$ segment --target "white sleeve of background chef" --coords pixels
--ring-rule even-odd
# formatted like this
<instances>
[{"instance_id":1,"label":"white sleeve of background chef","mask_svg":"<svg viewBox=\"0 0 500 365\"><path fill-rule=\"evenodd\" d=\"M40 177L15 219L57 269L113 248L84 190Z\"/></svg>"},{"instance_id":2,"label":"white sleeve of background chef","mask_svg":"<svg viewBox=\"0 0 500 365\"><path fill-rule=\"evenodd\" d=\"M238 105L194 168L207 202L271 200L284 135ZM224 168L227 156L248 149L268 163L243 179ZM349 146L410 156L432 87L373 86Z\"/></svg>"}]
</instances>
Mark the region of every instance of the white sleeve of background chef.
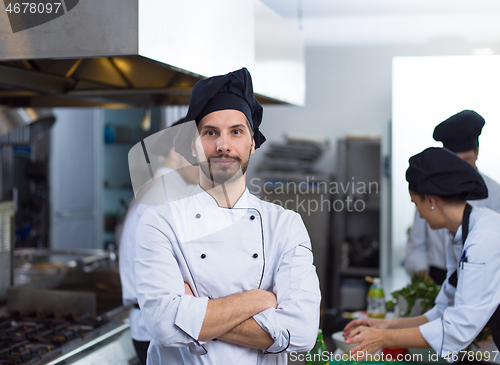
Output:
<instances>
[{"instance_id":1,"label":"white sleeve of background chef","mask_svg":"<svg viewBox=\"0 0 500 365\"><path fill-rule=\"evenodd\" d=\"M491 209L500 214L500 184L494 180L487 176L483 174L481 174L487 186L488 192L488 198L483 200L473 201L469 202L474 206L483 206Z\"/></svg>"},{"instance_id":2,"label":"white sleeve of background chef","mask_svg":"<svg viewBox=\"0 0 500 365\"><path fill-rule=\"evenodd\" d=\"M414 223L409 233L405 254L405 266L406 270L410 276L417 272L424 270L429 271L428 254L428 238L426 232L426 227L427 223L424 219L419 217L418 211L415 211Z\"/></svg>"},{"instance_id":3,"label":"white sleeve of background chef","mask_svg":"<svg viewBox=\"0 0 500 365\"><path fill-rule=\"evenodd\" d=\"M495 184L492 184L491 189L489 186L488 190L489 196L490 196L492 200L491 209L497 212L498 213L500 213L500 185L496 181Z\"/></svg>"},{"instance_id":4,"label":"white sleeve of background chef","mask_svg":"<svg viewBox=\"0 0 500 365\"><path fill-rule=\"evenodd\" d=\"M274 279L273 292L277 295L278 309L270 308L257 314L253 317L258 324L271 335L275 342L265 351L269 353L275 353L295 351L301 352L309 350L314 346L319 326L319 313L321 297L319 286L319 282L313 262L313 255L308 234L300 216L295 213L290 213L294 215L290 222L289 229L283 233L289 235L287 244L288 250L283 256Z\"/></svg>"},{"instance_id":5,"label":"white sleeve of background chef","mask_svg":"<svg viewBox=\"0 0 500 365\"><path fill-rule=\"evenodd\" d=\"M119 245L119 267L122 290L123 304L126 306L132 306L137 304L137 299L135 285L134 260L136 246L135 244L136 228L144 209L137 201L132 200L124 222L123 229Z\"/></svg>"},{"instance_id":6,"label":"white sleeve of background chef","mask_svg":"<svg viewBox=\"0 0 500 365\"><path fill-rule=\"evenodd\" d=\"M135 262L136 278L136 286L139 304L148 329L162 346L173 347L190 347L190 351L196 354L202 354L206 352L202 344L197 340L200 332L207 308L208 298L198 298L185 294L184 280L176 260L171 242L175 240L172 229L168 222L167 215L168 208L164 206L160 208L150 208L146 210L139 222L137 229L137 246Z\"/></svg>"},{"instance_id":7,"label":"white sleeve of background chef","mask_svg":"<svg viewBox=\"0 0 500 365\"><path fill-rule=\"evenodd\" d=\"M442 318L436 319L419 327L422 334L431 347L449 362L458 360L452 356L467 347L475 338L486 324L500 303L500 272L498 268L500 264L500 244L498 235L491 231L486 234L475 234L473 238L470 233L465 248L468 261L463 263L459 268L457 289L455 295L454 305L445 309Z\"/></svg>"}]
</instances>

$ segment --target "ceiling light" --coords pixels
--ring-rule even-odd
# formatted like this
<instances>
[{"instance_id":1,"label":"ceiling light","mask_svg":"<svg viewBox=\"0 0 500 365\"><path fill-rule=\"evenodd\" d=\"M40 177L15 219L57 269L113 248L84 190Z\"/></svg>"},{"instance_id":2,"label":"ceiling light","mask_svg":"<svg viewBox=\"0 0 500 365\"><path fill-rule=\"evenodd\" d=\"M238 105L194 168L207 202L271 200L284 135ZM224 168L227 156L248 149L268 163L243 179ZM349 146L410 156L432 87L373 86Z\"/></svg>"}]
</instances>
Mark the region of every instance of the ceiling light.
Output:
<instances>
[{"instance_id":1,"label":"ceiling light","mask_svg":"<svg viewBox=\"0 0 500 365\"><path fill-rule=\"evenodd\" d=\"M141 123L141 129L144 131L149 131L151 127L151 107L147 106L145 110L145 114L143 119Z\"/></svg>"}]
</instances>

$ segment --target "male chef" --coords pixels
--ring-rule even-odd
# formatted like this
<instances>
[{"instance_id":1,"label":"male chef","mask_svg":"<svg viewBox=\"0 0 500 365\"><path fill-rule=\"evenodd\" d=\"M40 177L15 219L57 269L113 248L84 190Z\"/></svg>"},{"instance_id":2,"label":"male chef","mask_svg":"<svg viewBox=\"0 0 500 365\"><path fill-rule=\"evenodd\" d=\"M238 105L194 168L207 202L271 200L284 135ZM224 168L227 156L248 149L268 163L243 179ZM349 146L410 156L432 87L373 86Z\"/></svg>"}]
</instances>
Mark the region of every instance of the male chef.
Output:
<instances>
[{"instance_id":1,"label":"male chef","mask_svg":"<svg viewBox=\"0 0 500 365\"><path fill-rule=\"evenodd\" d=\"M310 239L299 215L251 195L246 187L245 179L250 157L265 140L259 129L262 118L262 108L254 97L251 77L246 67L225 75L212 77L198 82L193 89L186 120L175 139L176 150L199 168L200 183L187 198L171 202L167 205L147 209L137 227L136 284L139 305L147 327L153 337L148 352L148 364L287 364L287 352L309 350L314 345L318 329L320 297L319 284L313 263Z\"/></svg>"},{"instance_id":2,"label":"male chef","mask_svg":"<svg viewBox=\"0 0 500 365\"><path fill-rule=\"evenodd\" d=\"M405 264L407 272L411 275L417 272L423 272L429 275L440 286L446 278L447 270L446 266L445 247L451 240L448 230L444 229L432 230L424 219L419 217L416 211L414 223L410 231L406 249ZM479 152L479 143L478 138L485 123L484 118L476 112L471 110L464 110L447 119L435 127L433 137L436 141L441 141L443 146L456 154L477 169L476 163ZM486 207L500 213L500 184L480 172L488 188L488 198L469 202L472 206L481 207ZM456 269L452 268L452 272Z\"/></svg>"}]
</instances>

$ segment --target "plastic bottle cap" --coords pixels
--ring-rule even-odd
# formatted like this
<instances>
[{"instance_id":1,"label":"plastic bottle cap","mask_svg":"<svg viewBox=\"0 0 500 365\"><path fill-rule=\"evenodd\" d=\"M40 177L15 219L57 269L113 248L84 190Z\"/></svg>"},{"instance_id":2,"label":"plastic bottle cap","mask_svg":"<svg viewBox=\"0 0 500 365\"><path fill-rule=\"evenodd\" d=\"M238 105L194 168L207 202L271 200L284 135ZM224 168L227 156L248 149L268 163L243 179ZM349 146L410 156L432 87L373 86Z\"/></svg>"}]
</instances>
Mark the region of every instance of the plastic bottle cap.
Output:
<instances>
[{"instance_id":1,"label":"plastic bottle cap","mask_svg":"<svg viewBox=\"0 0 500 365\"><path fill-rule=\"evenodd\" d=\"M381 279L379 277L375 277L374 279L373 277L373 284L379 286L381 285Z\"/></svg>"}]
</instances>

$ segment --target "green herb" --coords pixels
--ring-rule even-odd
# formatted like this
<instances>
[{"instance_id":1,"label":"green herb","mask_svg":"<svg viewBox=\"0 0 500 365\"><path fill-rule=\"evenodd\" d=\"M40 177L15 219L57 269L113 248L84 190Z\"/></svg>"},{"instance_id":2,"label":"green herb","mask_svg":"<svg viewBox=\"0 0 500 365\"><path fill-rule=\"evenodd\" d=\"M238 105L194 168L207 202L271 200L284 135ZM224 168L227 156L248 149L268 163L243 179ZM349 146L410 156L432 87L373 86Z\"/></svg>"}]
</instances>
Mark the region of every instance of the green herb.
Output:
<instances>
[{"instance_id":1,"label":"green herb","mask_svg":"<svg viewBox=\"0 0 500 365\"><path fill-rule=\"evenodd\" d=\"M433 307L435 303L435 299L441 287L439 286L431 280L423 273L415 273L413 276L409 285L401 289L391 293L395 301L400 296L404 298L408 304L406 312L401 316L407 317L410 313L417 300L421 298L422 314Z\"/></svg>"},{"instance_id":2,"label":"green herb","mask_svg":"<svg viewBox=\"0 0 500 365\"><path fill-rule=\"evenodd\" d=\"M397 302L399 296L403 297L408 304L406 312L401 317L407 317L410 313L418 298L421 299L422 313L423 314L434 306L436 297L440 290L440 286L439 286L427 277L425 273L415 273L413 276L409 285L399 290L390 293ZM491 337L491 332L488 326L485 326L471 344L466 350L472 350L472 345L479 347L478 343L488 339ZM395 305L391 300L387 304L388 308Z\"/></svg>"},{"instance_id":3,"label":"green herb","mask_svg":"<svg viewBox=\"0 0 500 365\"><path fill-rule=\"evenodd\" d=\"M489 339L491 336L491 332L487 324L481 331L472 343L474 345L478 348L479 348L479 342Z\"/></svg>"}]
</instances>

